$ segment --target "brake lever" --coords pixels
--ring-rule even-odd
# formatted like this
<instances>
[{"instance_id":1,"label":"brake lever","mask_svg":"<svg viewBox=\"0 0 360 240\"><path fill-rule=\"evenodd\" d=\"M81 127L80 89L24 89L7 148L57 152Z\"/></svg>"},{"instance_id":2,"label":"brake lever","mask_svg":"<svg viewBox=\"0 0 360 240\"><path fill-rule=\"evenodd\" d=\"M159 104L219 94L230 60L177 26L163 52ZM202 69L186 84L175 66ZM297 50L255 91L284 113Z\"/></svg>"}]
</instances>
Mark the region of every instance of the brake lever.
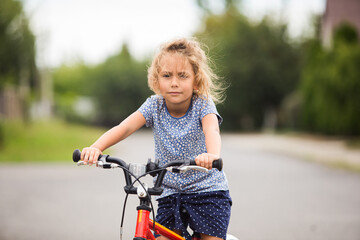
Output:
<instances>
[{"instance_id":1,"label":"brake lever","mask_svg":"<svg viewBox=\"0 0 360 240\"><path fill-rule=\"evenodd\" d=\"M103 157L97 161L96 166L97 167L105 169L116 168L118 167L118 165L114 163L110 163L106 162L106 158ZM85 164L84 161L78 161L77 164L77 166L82 166L87 165L89 164Z\"/></svg>"},{"instance_id":2,"label":"brake lever","mask_svg":"<svg viewBox=\"0 0 360 240\"><path fill-rule=\"evenodd\" d=\"M85 161L79 161L76 163L78 167L79 166L88 165L83 162Z\"/></svg>"},{"instance_id":3,"label":"brake lever","mask_svg":"<svg viewBox=\"0 0 360 240\"><path fill-rule=\"evenodd\" d=\"M175 167L168 167L167 170L172 172L183 173L187 172L189 170L195 170L207 173L210 171L208 169L203 167L191 165L181 165L183 166Z\"/></svg>"},{"instance_id":4,"label":"brake lever","mask_svg":"<svg viewBox=\"0 0 360 240\"><path fill-rule=\"evenodd\" d=\"M192 165L190 166L180 166L179 168L180 172L185 172L189 170L195 170L207 173L210 171L206 168L198 166L194 166Z\"/></svg>"},{"instance_id":5,"label":"brake lever","mask_svg":"<svg viewBox=\"0 0 360 240\"><path fill-rule=\"evenodd\" d=\"M77 164L77 166L87 166L90 164L88 164L83 161L79 161L75 164ZM104 163L102 162L98 162L97 161L96 166L99 167L103 168Z\"/></svg>"}]
</instances>

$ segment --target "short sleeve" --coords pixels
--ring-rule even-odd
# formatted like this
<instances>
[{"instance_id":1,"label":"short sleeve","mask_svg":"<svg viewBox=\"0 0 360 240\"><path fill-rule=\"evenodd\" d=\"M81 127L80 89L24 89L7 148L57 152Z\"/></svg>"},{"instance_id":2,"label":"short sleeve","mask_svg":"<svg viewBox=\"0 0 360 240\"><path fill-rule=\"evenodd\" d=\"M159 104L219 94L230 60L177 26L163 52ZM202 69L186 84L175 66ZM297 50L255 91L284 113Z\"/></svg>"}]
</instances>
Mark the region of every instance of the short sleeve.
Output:
<instances>
[{"instance_id":1,"label":"short sleeve","mask_svg":"<svg viewBox=\"0 0 360 240\"><path fill-rule=\"evenodd\" d=\"M152 97L150 97L142 104L138 110L144 117L146 120L146 127L152 127L153 125L153 111L157 108L153 105L156 103L156 100L153 95Z\"/></svg>"},{"instance_id":2,"label":"short sleeve","mask_svg":"<svg viewBox=\"0 0 360 240\"><path fill-rule=\"evenodd\" d=\"M201 121L206 115L211 114L215 114L217 116L219 124L220 125L223 121L222 117L220 115L217 110L214 102L212 102L214 101L210 99L208 100L203 100L204 102L204 106L202 109L201 107L200 116Z\"/></svg>"}]
</instances>

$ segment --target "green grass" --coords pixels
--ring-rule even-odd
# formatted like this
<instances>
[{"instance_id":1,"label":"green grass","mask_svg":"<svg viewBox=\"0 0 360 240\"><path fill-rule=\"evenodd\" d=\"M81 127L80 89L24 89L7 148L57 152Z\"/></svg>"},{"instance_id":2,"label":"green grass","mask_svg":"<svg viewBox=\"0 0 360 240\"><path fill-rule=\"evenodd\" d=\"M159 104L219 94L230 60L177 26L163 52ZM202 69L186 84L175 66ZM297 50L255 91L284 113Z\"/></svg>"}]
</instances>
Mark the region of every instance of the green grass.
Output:
<instances>
[{"instance_id":1,"label":"green grass","mask_svg":"<svg viewBox=\"0 0 360 240\"><path fill-rule=\"evenodd\" d=\"M72 153L74 149L78 148L80 149L91 144L100 136L105 132L105 129L80 125L66 123L61 121L52 121L50 122L37 122L29 124L4 122L0 123L0 162L48 162L71 161Z\"/></svg>"}]
</instances>

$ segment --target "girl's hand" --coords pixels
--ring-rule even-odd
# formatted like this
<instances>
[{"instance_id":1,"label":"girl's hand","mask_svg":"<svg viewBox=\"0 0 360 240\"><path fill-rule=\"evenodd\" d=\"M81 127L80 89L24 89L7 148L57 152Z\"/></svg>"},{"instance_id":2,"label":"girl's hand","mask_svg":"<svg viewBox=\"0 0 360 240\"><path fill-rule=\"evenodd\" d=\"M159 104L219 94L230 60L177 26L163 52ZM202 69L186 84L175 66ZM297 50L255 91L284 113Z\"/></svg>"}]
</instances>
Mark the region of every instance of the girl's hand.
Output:
<instances>
[{"instance_id":1,"label":"girl's hand","mask_svg":"<svg viewBox=\"0 0 360 240\"><path fill-rule=\"evenodd\" d=\"M212 168L212 164L214 160L218 160L220 157L217 155L208 153L204 153L199 155L195 158L195 160L197 165L208 169L211 170Z\"/></svg>"},{"instance_id":2,"label":"girl's hand","mask_svg":"<svg viewBox=\"0 0 360 240\"><path fill-rule=\"evenodd\" d=\"M81 153L81 159L84 163L85 164L90 164L88 165L96 164L99 156L102 154L102 151L95 147L87 147L83 149Z\"/></svg>"}]
</instances>

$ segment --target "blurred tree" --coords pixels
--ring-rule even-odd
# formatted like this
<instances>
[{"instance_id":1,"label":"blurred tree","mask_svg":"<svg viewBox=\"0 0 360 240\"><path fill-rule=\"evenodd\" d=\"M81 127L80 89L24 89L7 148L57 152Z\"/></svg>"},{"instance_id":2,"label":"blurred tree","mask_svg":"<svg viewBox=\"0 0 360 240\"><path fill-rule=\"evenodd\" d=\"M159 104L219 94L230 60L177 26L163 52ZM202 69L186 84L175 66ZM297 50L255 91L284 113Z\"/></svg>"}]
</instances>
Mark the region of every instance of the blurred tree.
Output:
<instances>
[{"instance_id":1,"label":"blurred tree","mask_svg":"<svg viewBox=\"0 0 360 240\"><path fill-rule=\"evenodd\" d=\"M35 61L35 37L30 29L28 20L24 13L21 2L14 0L1 0L0 3L0 91L4 90L5 87L11 86L19 89L20 97L23 104L23 110L26 111L26 101L29 96L30 89L35 86L36 82L37 71Z\"/></svg>"},{"instance_id":2,"label":"blurred tree","mask_svg":"<svg viewBox=\"0 0 360 240\"><path fill-rule=\"evenodd\" d=\"M35 38L29 27L28 19L26 17L22 8L21 2L13 0L2 0L0 3L0 80L0 88L4 87L5 84L19 85L22 78L21 74L26 74L25 78L34 77L34 73L36 69L35 64Z\"/></svg>"},{"instance_id":3,"label":"blurred tree","mask_svg":"<svg viewBox=\"0 0 360 240\"><path fill-rule=\"evenodd\" d=\"M222 9L227 9L227 10L236 8L240 6L241 0L222 0L218 1L206 0L196 0L196 2L199 8L207 14L214 14L214 12L219 10L219 6L223 5L222 6Z\"/></svg>"},{"instance_id":4,"label":"blurred tree","mask_svg":"<svg viewBox=\"0 0 360 240\"><path fill-rule=\"evenodd\" d=\"M71 121L94 122L101 125L112 126L119 123L138 108L151 93L147 85L147 71L146 62L138 61L132 58L127 46L128 45L124 45L119 53L110 57L103 63L96 66L87 66L82 63L70 66L64 65L56 70L53 75L54 79L56 108L57 114ZM92 100L95 106L95 118L82 118L74 107L77 101L85 96Z\"/></svg>"},{"instance_id":5,"label":"blurred tree","mask_svg":"<svg viewBox=\"0 0 360 240\"><path fill-rule=\"evenodd\" d=\"M112 126L119 123L136 110L145 100L152 93L147 86L147 71L146 62L139 62L132 58L129 52L127 45L124 44L120 53L107 59L107 61L96 68L91 76L93 84L93 94L96 100L97 105L98 119L99 123L103 125Z\"/></svg>"},{"instance_id":6,"label":"blurred tree","mask_svg":"<svg viewBox=\"0 0 360 240\"><path fill-rule=\"evenodd\" d=\"M345 23L334 30L334 44L332 49L323 49L318 39L313 39L307 42L305 65L302 76L301 90L304 126L306 130L327 134L348 135L360 135L360 80L360 47L358 43L356 30L350 25Z\"/></svg>"},{"instance_id":7,"label":"blurred tree","mask_svg":"<svg viewBox=\"0 0 360 240\"><path fill-rule=\"evenodd\" d=\"M52 75L53 76L55 97L55 110L57 115L68 120L73 121L78 121L89 122L94 119L82 119L76 111L74 105L79 98L79 96L91 96L92 94L91 90L89 87L89 80L91 73L91 67L88 66L81 62L71 65L63 65L54 71Z\"/></svg>"},{"instance_id":8,"label":"blurred tree","mask_svg":"<svg viewBox=\"0 0 360 240\"><path fill-rule=\"evenodd\" d=\"M235 5L236 1L227 1L224 14L218 15L211 14L206 17L204 30L198 33L197 37L207 44L211 50L211 57L217 65L219 75L225 78L229 86L226 93L227 97L225 104L219 106L219 110L226 120L223 127L227 129L240 129L245 130L258 129L269 123L272 128L276 123L276 115L281 103L285 97L296 88L299 78L299 58L297 50L288 42L286 27L285 25L273 23L270 18L266 17L259 24L251 23L245 16L240 13Z\"/></svg>"}]
</instances>

